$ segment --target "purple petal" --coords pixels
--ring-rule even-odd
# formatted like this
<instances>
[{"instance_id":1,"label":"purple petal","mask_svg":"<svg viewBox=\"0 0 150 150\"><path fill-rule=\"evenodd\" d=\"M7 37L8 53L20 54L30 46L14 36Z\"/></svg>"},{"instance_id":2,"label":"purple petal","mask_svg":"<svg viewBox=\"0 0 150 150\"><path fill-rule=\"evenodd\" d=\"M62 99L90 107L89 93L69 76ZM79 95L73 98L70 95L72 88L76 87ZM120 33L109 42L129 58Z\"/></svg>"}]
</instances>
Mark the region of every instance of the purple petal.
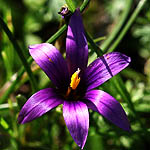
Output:
<instances>
[{"instance_id":1,"label":"purple petal","mask_svg":"<svg viewBox=\"0 0 150 150\"><path fill-rule=\"evenodd\" d=\"M89 123L89 115L87 105L82 102L77 101L71 102L65 101L63 107L63 113L64 119L68 128L70 133L74 140L81 149L84 147L87 137L88 133Z\"/></svg>"},{"instance_id":2,"label":"purple petal","mask_svg":"<svg viewBox=\"0 0 150 150\"><path fill-rule=\"evenodd\" d=\"M29 46L29 50L31 55L36 62L42 69L52 81L56 86L56 87L61 88L65 86L67 87L69 83L68 84L69 78L69 76L66 62L65 61L61 54L53 45L47 43L43 43L41 44L37 44Z\"/></svg>"},{"instance_id":3,"label":"purple petal","mask_svg":"<svg viewBox=\"0 0 150 150\"><path fill-rule=\"evenodd\" d=\"M71 17L68 27L66 43L66 57L68 65L70 75L71 75L78 69L76 68L80 68L81 71L85 69L87 65L88 59L88 46L84 31L84 29L81 16L80 11L78 8L73 15Z\"/></svg>"},{"instance_id":4,"label":"purple petal","mask_svg":"<svg viewBox=\"0 0 150 150\"><path fill-rule=\"evenodd\" d=\"M130 125L125 112L119 102L114 98L107 93L103 91L99 90L92 90L87 92L84 98L88 100L87 103L88 107L98 112L102 115L107 119L117 126L127 131L131 130L130 129Z\"/></svg>"},{"instance_id":5,"label":"purple petal","mask_svg":"<svg viewBox=\"0 0 150 150\"><path fill-rule=\"evenodd\" d=\"M104 55L100 57L90 64L86 70L85 69L84 79L83 79L87 87L87 90L90 90L97 87L106 81L111 78L122 70L128 66L131 60L130 57L127 56L118 52L113 52Z\"/></svg>"},{"instance_id":6,"label":"purple petal","mask_svg":"<svg viewBox=\"0 0 150 150\"><path fill-rule=\"evenodd\" d=\"M19 114L18 118L18 122L22 124L26 123L35 119L41 116L52 109L59 105L63 103L63 100L60 99L55 89L49 88L46 89L44 89L39 91L30 97L23 107L22 108Z\"/></svg>"}]
</instances>

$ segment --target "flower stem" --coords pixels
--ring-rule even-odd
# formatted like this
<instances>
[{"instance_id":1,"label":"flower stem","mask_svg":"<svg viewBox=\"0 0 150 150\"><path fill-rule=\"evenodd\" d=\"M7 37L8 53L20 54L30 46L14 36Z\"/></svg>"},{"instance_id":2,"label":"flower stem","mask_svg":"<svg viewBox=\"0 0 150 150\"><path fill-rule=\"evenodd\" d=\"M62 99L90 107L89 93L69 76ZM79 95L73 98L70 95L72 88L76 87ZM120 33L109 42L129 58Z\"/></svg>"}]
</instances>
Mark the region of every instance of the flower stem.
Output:
<instances>
[{"instance_id":1,"label":"flower stem","mask_svg":"<svg viewBox=\"0 0 150 150\"><path fill-rule=\"evenodd\" d=\"M99 37L95 39L94 40L95 43L99 42L106 39L106 37L104 35L103 37Z\"/></svg>"},{"instance_id":2,"label":"flower stem","mask_svg":"<svg viewBox=\"0 0 150 150\"><path fill-rule=\"evenodd\" d=\"M140 12L142 9L147 0L141 0L138 4L138 5L131 16L127 23L124 27L120 34L119 35L117 39L113 44L109 50L108 51L108 52L112 52L118 45L121 41L127 32L128 30L131 26Z\"/></svg>"},{"instance_id":3,"label":"flower stem","mask_svg":"<svg viewBox=\"0 0 150 150\"><path fill-rule=\"evenodd\" d=\"M116 24L114 29L108 37L107 40L105 40L103 44L102 43L101 48L104 52L105 53L111 44L114 40L118 34L120 30L125 22L125 21L127 18L131 9L131 8L133 1L134 0L126 0L127 2L126 1L126 6L120 18L120 22Z\"/></svg>"},{"instance_id":4,"label":"flower stem","mask_svg":"<svg viewBox=\"0 0 150 150\"><path fill-rule=\"evenodd\" d=\"M33 91L36 91L37 87L35 79L29 66L23 53L21 49L16 40L7 26L1 17L0 18L0 24L2 28L5 32L7 35L9 39L12 43L14 47L14 49L15 49L17 53L20 58L20 60L21 60L24 67L28 74L29 75L30 81Z\"/></svg>"},{"instance_id":5,"label":"flower stem","mask_svg":"<svg viewBox=\"0 0 150 150\"><path fill-rule=\"evenodd\" d=\"M6 109L10 109L10 105L7 103L5 104L1 104L0 106L0 110ZM12 102L12 107L17 107L17 103L15 101L13 104Z\"/></svg>"},{"instance_id":6,"label":"flower stem","mask_svg":"<svg viewBox=\"0 0 150 150\"><path fill-rule=\"evenodd\" d=\"M84 1L80 7L80 11L83 12L87 7L90 2L90 0L84 0Z\"/></svg>"},{"instance_id":7,"label":"flower stem","mask_svg":"<svg viewBox=\"0 0 150 150\"><path fill-rule=\"evenodd\" d=\"M69 10L73 13L75 10L75 5L73 1L71 0L65 0L68 6Z\"/></svg>"},{"instance_id":8,"label":"flower stem","mask_svg":"<svg viewBox=\"0 0 150 150\"><path fill-rule=\"evenodd\" d=\"M46 41L47 43L51 43L57 40L57 38L59 38L67 28L67 24L64 24L59 30Z\"/></svg>"},{"instance_id":9,"label":"flower stem","mask_svg":"<svg viewBox=\"0 0 150 150\"><path fill-rule=\"evenodd\" d=\"M97 56L98 57L103 55L103 51L98 47L89 34L90 33L85 32L86 36L87 39L90 44L90 45L95 52L96 52Z\"/></svg>"}]
</instances>

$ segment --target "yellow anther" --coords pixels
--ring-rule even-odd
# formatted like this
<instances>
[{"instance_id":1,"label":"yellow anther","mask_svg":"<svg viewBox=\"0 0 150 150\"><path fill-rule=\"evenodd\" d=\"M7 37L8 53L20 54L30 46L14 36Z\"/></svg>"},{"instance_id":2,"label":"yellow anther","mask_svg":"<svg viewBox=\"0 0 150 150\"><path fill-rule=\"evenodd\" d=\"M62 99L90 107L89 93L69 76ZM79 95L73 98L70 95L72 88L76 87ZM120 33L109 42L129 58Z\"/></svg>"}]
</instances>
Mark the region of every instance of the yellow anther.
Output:
<instances>
[{"instance_id":1,"label":"yellow anther","mask_svg":"<svg viewBox=\"0 0 150 150\"><path fill-rule=\"evenodd\" d=\"M72 75L71 80L70 86L74 91L76 89L80 81L80 77L78 77L79 73L80 73L80 69L78 67L78 70Z\"/></svg>"}]
</instances>

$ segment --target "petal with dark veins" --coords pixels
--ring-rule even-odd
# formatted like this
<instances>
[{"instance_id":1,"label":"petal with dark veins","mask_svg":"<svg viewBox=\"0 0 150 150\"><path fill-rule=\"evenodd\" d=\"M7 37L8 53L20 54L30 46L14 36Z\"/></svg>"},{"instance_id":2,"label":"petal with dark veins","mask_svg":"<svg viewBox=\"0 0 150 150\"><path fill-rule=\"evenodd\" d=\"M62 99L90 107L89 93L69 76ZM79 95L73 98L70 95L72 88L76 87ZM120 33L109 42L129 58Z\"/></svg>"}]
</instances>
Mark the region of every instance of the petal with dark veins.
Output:
<instances>
[{"instance_id":1,"label":"petal with dark veins","mask_svg":"<svg viewBox=\"0 0 150 150\"><path fill-rule=\"evenodd\" d=\"M20 112L18 118L18 123L23 124L33 120L41 116L52 109L59 105L63 103L63 101L58 95L55 89L49 88L48 88L39 91L30 97L26 103L25 103Z\"/></svg>"},{"instance_id":2,"label":"petal with dark veins","mask_svg":"<svg viewBox=\"0 0 150 150\"><path fill-rule=\"evenodd\" d=\"M98 58L89 65L85 71L83 79L85 84L87 88L87 91L97 87L99 86L111 78L122 70L126 68L129 64L131 60L130 57L127 56L118 52L113 52L104 55Z\"/></svg>"},{"instance_id":3,"label":"petal with dark veins","mask_svg":"<svg viewBox=\"0 0 150 150\"><path fill-rule=\"evenodd\" d=\"M89 114L87 106L82 102L78 101L68 102L70 101L65 101L63 107L63 113L64 119L71 135L74 140L81 149L83 149L84 146L87 138L89 125Z\"/></svg>"},{"instance_id":4,"label":"petal with dark veins","mask_svg":"<svg viewBox=\"0 0 150 150\"><path fill-rule=\"evenodd\" d=\"M89 108L99 113L105 117L107 119L117 126L127 131L130 131L130 124L128 120L125 112L119 102L114 98L107 93L103 91L99 90L92 90L87 92L84 98L87 100L87 103L86 103Z\"/></svg>"},{"instance_id":5,"label":"petal with dark veins","mask_svg":"<svg viewBox=\"0 0 150 150\"><path fill-rule=\"evenodd\" d=\"M69 84L69 77L67 65L64 59L59 51L51 44L45 43L41 43L43 44L37 44L29 46L29 51L31 55L36 62L40 67L47 75L55 85L56 87L61 88L67 87Z\"/></svg>"}]
</instances>

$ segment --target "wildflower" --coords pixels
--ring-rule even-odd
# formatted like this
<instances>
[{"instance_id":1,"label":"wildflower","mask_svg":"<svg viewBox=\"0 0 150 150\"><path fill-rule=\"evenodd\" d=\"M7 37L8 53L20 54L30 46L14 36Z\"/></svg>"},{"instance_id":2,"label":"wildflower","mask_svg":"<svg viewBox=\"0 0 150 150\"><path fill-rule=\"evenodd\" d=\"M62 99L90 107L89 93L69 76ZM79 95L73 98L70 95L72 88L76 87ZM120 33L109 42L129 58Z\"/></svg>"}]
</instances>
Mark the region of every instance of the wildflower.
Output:
<instances>
[{"instance_id":1,"label":"wildflower","mask_svg":"<svg viewBox=\"0 0 150 150\"><path fill-rule=\"evenodd\" d=\"M22 124L26 123L35 119L41 116L47 112L61 104L63 104L63 116L70 133L74 140L81 149L83 149L87 138L89 125L89 115L88 108L89 108L99 113L117 126L127 131L131 129L126 115L123 109L117 100L104 91L98 90L92 90L99 86L128 66L131 59L125 55L118 52L114 52L106 54L98 58L87 67L88 57L88 46L86 38L84 32L81 15L79 10L77 9L70 19L68 27L66 42L66 61L61 54L53 45L46 43L38 44L30 46L29 49L31 55L36 62L43 70L51 80L56 87L57 88L47 88L39 91L30 97L21 110L18 117L18 122Z\"/></svg>"}]
</instances>

